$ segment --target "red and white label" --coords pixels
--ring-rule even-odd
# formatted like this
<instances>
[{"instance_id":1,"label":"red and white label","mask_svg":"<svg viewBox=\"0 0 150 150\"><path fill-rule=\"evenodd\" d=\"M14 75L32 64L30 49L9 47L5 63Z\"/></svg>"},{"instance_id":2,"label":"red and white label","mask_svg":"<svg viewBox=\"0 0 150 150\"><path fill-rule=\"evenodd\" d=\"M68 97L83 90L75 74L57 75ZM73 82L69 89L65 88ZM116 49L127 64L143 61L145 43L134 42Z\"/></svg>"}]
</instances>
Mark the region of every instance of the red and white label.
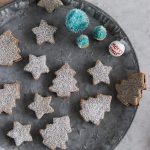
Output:
<instances>
[{"instance_id":1,"label":"red and white label","mask_svg":"<svg viewBox=\"0 0 150 150\"><path fill-rule=\"evenodd\" d=\"M125 46L119 41L115 41L111 43L109 47L109 50L110 54L116 57L118 57L122 55L123 55L123 54L125 51Z\"/></svg>"}]
</instances>

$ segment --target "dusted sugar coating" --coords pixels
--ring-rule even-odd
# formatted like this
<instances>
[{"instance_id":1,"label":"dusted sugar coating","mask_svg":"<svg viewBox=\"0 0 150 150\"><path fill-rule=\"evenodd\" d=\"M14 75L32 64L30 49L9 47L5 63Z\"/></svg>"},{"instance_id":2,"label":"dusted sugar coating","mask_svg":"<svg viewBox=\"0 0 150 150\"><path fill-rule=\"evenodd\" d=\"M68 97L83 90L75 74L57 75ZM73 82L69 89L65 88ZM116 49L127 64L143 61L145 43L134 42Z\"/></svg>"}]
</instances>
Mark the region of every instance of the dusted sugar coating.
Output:
<instances>
[{"instance_id":1,"label":"dusted sugar coating","mask_svg":"<svg viewBox=\"0 0 150 150\"><path fill-rule=\"evenodd\" d=\"M62 6L63 4L61 0L40 0L37 5L46 9L48 13L52 13L55 9Z\"/></svg>"},{"instance_id":2,"label":"dusted sugar coating","mask_svg":"<svg viewBox=\"0 0 150 150\"><path fill-rule=\"evenodd\" d=\"M36 35L37 43L38 45L42 45L43 43L47 42L51 44L55 44L54 34L56 33L57 29L56 27L50 25L49 26L45 20L41 20L40 25L39 27L36 27L32 29L33 33Z\"/></svg>"},{"instance_id":3,"label":"dusted sugar coating","mask_svg":"<svg viewBox=\"0 0 150 150\"><path fill-rule=\"evenodd\" d=\"M43 144L45 145L50 149L55 150L57 148L66 149L67 147L66 148L66 143L69 139L67 134L72 132L70 124L70 118L67 116L63 116L65 117L55 118L53 120L53 124L49 124L47 125L45 130L40 130L40 133L43 138Z\"/></svg>"},{"instance_id":4,"label":"dusted sugar coating","mask_svg":"<svg viewBox=\"0 0 150 150\"><path fill-rule=\"evenodd\" d=\"M49 71L49 69L47 65L46 64L46 57L45 55L38 57L37 57L33 55L29 55L29 63L25 66L24 70L28 72L31 72L33 76L34 79L36 80L40 78L41 74L48 73Z\"/></svg>"},{"instance_id":5,"label":"dusted sugar coating","mask_svg":"<svg viewBox=\"0 0 150 150\"><path fill-rule=\"evenodd\" d=\"M105 27L103 26L96 26L94 29L93 34L93 38L100 41L105 39L107 35L107 31Z\"/></svg>"},{"instance_id":6,"label":"dusted sugar coating","mask_svg":"<svg viewBox=\"0 0 150 150\"><path fill-rule=\"evenodd\" d=\"M32 103L28 106L31 110L35 111L35 113L38 119L41 119L44 114L53 113L54 111L54 110L50 105L52 98L51 96L47 97L43 97L37 93L36 93L34 98L34 102Z\"/></svg>"},{"instance_id":7,"label":"dusted sugar coating","mask_svg":"<svg viewBox=\"0 0 150 150\"><path fill-rule=\"evenodd\" d=\"M58 96L63 97L69 97L71 93L71 92L75 92L79 91L79 89L76 85L77 81L74 78L74 77L76 73L69 65L69 64L66 63L66 64L61 67L62 68L57 71L54 73L58 76L53 80L53 85L50 87L49 88L50 91L55 92L56 92Z\"/></svg>"},{"instance_id":8,"label":"dusted sugar coating","mask_svg":"<svg viewBox=\"0 0 150 150\"><path fill-rule=\"evenodd\" d=\"M22 124L18 122L14 122L14 126L12 130L7 133L7 137L8 136L14 139L16 144L16 146L20 146L23 142L28 141L32 141L33 140L31 134L30 135L31 125L22 125Z\"/></svg>"},{"instance_id":9,"label":"dusted sugar coating","mask_svg":"<svg viewBox=\"0 0 150 150\"><path fill-rule=\"evenodd\" d=\"M89 39L87 35L81 35L77 38L76 42L79 48L87 48L89 45Z\"/></svg>"},{"instance_id":10,"label":"dusted sugar coating","mask_svg":"<svg viewBox=\"0 0 150 150\"><path fill-rule=\"evenodd\" d=\"M141 100L143 92L143 90L146 90L146 83L145 74L143 73L133 73L128 75L128 79L127 80L123 80L122 79L121 84L116 84L116 87L115 85L117 92L117 97L124 105L129 106L130 104L136 106L138 106Z\"/></svg>"},{"instance_id":11,"label":"dusted sugar coating","mask_svg":"<svg viewBox=\"0 0 150 150\"><path fill-rule=\"evenodd\" d=\"M93 98L91 97L87 100L81 100L81 108L80 113L82 117L83 117L86 122L89 122L90 121L96 125L99 125L101 120L105 117L104 116L105 112L109 112L110 111L110 107L112 96L104 95L100 94L96 96L98 97L97 98Z\"/></svg>"},{"instance_id":12,"label":"dusted sugar coating","mask_svg":"<svg viewBox=\"0 0 150 150\"><path fill-rule=\"evenodd\" d=\"M20 53L20 49L18 47L19 40L15 38L10 30L9 30L5 32L1 35L0 36L0 65L5 66L12 66L13 64L13 62L17 62L21 60L22 59L20 54L18 53Z\"/></svg>"},{"instance_id":13,"label":"dusted sugar coating","mask_svg":"<svg viewBox=\"0 0 150 150\"><path fill-rule=\"evenodd\" d=\"M66 26L68 29L68 30L73 32L76 33L83 31L88 27L89 23L89 19L86 13L83 11L79 9L73 9L71 10L70 10L66 17Z\"/></svg>"},{"instance_id":14,"label":"dusted sugar coating","mask_svg":"<svg viewBox=\"0 0 150 150\"><path fill-rule=\"evenodd\" d=\"M93 76L93 84L96 85L101 82L108 84L110 84L110 81L109 76L110 72L112 69L112 67L108 66L104 66L101 62L100 60L97 60L95 67L88 69L88 73Z\"/></svg>"},{"instance_id":15,"label":"dusted sugar coating","mask_svg":"<svg viewBox=\"0 0 150 150\"><path fill-rule=\"evenodd\" d=\"M4 112L4 113L8 114L12 114L12 110L15 106L16 108L16 99L20 99L20 84L18 83L14 83L12 84L4 84L4 85L3 89L0 89L0 113Z\"/></svg>"}]
</instances>

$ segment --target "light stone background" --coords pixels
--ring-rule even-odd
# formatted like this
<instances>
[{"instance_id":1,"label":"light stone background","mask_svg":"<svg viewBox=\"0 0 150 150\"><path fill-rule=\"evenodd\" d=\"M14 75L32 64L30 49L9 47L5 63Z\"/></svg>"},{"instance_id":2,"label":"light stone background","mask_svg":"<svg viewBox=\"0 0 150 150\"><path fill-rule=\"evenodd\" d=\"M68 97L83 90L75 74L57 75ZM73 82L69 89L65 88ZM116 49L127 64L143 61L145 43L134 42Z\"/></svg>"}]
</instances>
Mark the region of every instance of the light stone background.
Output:
<instances>
[{"instance_id":1,"label":"light stone background","mask_svg":"<svg viewBox=\"0 0 150 150\"><path fill-rule=\"evenodd\" d=\"M149 87L150 79L150 45L149 47L150 41L150 0L87 0L90 2L98 6L113 17L120 25L126 33L128 36L135 49L139 62L141 71L147 74L147 83ZM120 143L115 150L150 150L150 89L148 86L148 89L144 94L141 104L138 110L134 120L131 126L123 140Z\"/></svg>"}]
</instances>

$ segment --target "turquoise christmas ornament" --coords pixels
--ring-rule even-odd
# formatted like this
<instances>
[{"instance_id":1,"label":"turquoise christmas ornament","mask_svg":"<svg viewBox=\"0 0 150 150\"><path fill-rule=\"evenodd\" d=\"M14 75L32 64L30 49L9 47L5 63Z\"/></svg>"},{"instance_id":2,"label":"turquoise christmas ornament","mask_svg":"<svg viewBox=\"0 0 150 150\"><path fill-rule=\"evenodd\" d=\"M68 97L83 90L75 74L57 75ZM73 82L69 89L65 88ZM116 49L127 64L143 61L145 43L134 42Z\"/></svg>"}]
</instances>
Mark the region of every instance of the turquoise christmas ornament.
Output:
<instances>
[{"instance_id":1,"label":"turquoise christmas ornament","mask_svg":"<svg viewBox=\"0 0 150 150\"><path fill-rule=\"evenodd\" d=\"M89 40L88 36L84 35L80 35L77 39L76 42L79 48L87 48L89 45Z\"/></svg>"},{"instance_id":2,"label":"turquoise christmas ornament","mask_svg":"<svg viewBox=\"0 0 150 150\"><path fill-rule=\"evenodd\" d=\"M66 17L66 26L68 29L69 30L75 33L77 33L83 31L88 27L89 23L89 19L86 13L83 11L79 9L73 9L71 10L70 10Z\"/></svg>"},{"instance_id":3,"label":"turquoise christmas ornament","mask_svg":"<svg viewBox=\"0 0 150 150\"><path fill-rule=\"evenodd\" d=\"M94 39L99 40L100 41L105 39L107 35L107 31L105 27L103 26L97 26L94 28L93 35Z\"/></svg>"}]
</instances>

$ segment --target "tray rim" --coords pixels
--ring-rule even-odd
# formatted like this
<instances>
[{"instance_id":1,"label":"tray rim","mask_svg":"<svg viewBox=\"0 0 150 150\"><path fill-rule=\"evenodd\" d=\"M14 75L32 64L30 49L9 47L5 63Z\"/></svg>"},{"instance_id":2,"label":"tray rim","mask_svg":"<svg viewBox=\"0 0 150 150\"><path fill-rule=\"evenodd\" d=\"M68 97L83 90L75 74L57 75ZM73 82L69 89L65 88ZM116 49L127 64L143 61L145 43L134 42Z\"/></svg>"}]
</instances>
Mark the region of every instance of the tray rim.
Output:
<instances>
[{"instance_id":1,"label":"tray rim","mask_svg":"<svg viewBox=\"0 0 150 150\"><path fill-rule=\"evenodd\" d=\"M70 6L72 3L73 2L77 2L81 3L81 5L82 7L82 4L86 4L97 11L99 11L103 12L103 14L109 18L112 22L120 28L121 32L125 35L128 42L129 43L132 50L132 52L134 59L135 60L137 64L136 63L137 67L137 71L140 72L140 68L138 59L136 53L136 52L129 38L123 29L115 19L102 9L100 7L96 6L90 2L89 2L85 0L73 0L69 1ZM136 115L138 108L139 107L135 107L135 112L133 116L132 120L129 126L120 137L116 143L112 146L110 150L114 150L119 144L123 139L127 133L131 126ZM1 7L0 8L0 12L4 10L4 9L8 9L10 7L18 3L23 1L23 2L25 1L30 3L28 4L34 3L32 2L36 2L39 0L15 0ZM62 2L67 1L69 0L62 0ZM17 9L20 10L20 9L21 8Z\"/></svg>"}]
</instances>

